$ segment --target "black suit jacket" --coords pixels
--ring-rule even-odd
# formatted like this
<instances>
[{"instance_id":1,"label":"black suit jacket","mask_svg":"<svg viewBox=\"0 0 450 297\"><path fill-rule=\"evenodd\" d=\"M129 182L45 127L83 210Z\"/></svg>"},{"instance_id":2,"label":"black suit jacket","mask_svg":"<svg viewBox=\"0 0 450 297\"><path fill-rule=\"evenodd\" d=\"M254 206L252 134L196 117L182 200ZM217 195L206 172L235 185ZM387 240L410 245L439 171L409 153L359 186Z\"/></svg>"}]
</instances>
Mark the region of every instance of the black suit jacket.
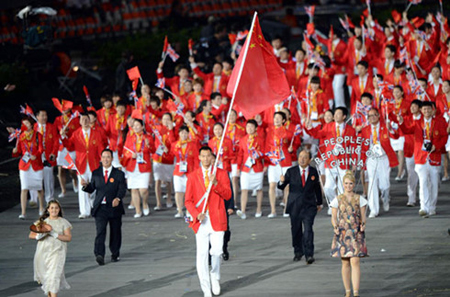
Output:
<instances>
[{"instance_id":1,"label":"black suit jacket","mask_svg":"<svg viewBox=\"0 0 450 297\"><path fill-rule=\"evenodd\" d=\"M126 193L126 186L125 177L123 172L113 167L109 175L107 183L104 182L103 167L101 166L93 171L91 180L89 184L82 188L83 191L90 193L96 192L96 196L93 205L92 214L94 218L99 209L102 204L103 198L106 198L106 204L103 205L112 217L117 217L122 215L125 213L122 201ZM117 207L113 207L112 203L115 198L119 198L121 199Z\"/></svg>"},{"instance_id":2,"label":"black suit jacket","mask_svg":"<svg viewBox=\"0 0 450 297\"><path fill-rule=\"evenodd\" d=\"M282 190L289 184L289 194L286 209L286 213L293 215L298 214L302 209L311 208L317 209L317 206L322 205L322 192L319 179L320 178L316 169L310 166L308 176L304 187L302 184L301 175L299 166L293 166L286 171L284 183L279 182L277 187Z\"/></svg>"}]
</instances>

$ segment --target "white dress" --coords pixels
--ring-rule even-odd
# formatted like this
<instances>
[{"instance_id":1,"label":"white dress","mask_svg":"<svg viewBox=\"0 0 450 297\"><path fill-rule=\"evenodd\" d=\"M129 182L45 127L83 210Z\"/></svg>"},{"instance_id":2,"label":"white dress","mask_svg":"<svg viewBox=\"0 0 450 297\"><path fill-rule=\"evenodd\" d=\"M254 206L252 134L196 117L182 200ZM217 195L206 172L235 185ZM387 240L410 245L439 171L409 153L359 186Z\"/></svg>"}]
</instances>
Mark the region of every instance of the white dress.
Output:
<instances>
[{"instance_id":1,"label":"white dress","mask_svg":"<svg viewBox=\"0 0 450 297\"><path fill-rule=\"evenodd\" d=\"M41 284L42 284L42 289L46 295L50 292L54 293L58 293L60 289L69 289L70 285L66 281L64 271L67 249L67 243L48 235L44 238L38 241L34 261L34 280ZM51 225L53 230L62 235L64 230L69 228L72 229L72 225L65 219L60 217L60 218L53 220L48 218L44 221L48 224Z\"/></svg>"}]
</instances>

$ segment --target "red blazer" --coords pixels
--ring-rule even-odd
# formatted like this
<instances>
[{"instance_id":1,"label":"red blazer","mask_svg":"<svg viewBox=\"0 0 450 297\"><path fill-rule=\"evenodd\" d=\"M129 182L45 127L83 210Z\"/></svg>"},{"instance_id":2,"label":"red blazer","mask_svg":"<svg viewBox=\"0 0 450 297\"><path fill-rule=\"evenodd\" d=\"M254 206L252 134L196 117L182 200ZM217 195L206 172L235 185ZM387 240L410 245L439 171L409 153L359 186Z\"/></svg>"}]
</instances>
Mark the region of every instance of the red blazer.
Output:
<instances>
[{"instance_id":1,"label":"red blazer","mask_svg":"<svg viewBox=\"0 0 450 297\"><path fill-rule=\"evenodd\" d=\"M240 125L236 123L234 124L229 124L226 131L225 135L231 140L232 144L232 153L233 157L231 161L232 161L232 164L236 164L237 154L239 149L239 145L240 139L246 135L246 133L245 128Z\"/></svg>"},{"instance_id":2,"label":"red blazer","mask_svg":"<svg viewBox=\"0 0 450 297\"><path fill-rule=\"evenodd\" d=\"M386 58L383 57L374 61L373 66L377 68L377 73L382 75L385 80L389 75L393 74L394 70L394 67L391 68L390 71L386 72Z\"/></svg>"},{"instance_id":3,"label":"red blazer","mask_svg":"<svg viewBox=\"0 0 450 297\"><path fill-rule=\"evenodd\" d=\"M435 91L434 84L430 82L431 83L428 83L427 93L429 96L431 101L436 102L437 98L444 94L442 88L442 82L439 86L437 93ZM428 98L424 99L428 101Z\"/></svg>"},{"instance_id":4,"label":"red blazer","mask_svg":"<svg viewBox=\"0 0 450 297\"><path fill-rule=\"evenodd\" d=\"M239 144L239 148L237 158L237 163L241 171L249 173L252 168L256 172L262 172L264 169L263 163L264 157L264 139L258 134L252 139L249 135L245 135L241 140ZM254 160L255 162L250 168L244 165L250 155L250 150L253 148L260 156Z\"/></svg>"},{"instance_id":5,"label":"red blazer","mask_svg":"<svg viewBox=\"0 0 450 297\"><path fill-rule=\"evenodd\" d=\"M303 76L298 79L297 89L297 96L300 100L305 97L306 97L306 93L308 90L310 78L309 76Z\"/></svg>"},{"instance_id":6,"label":"red blazer","mask_svg":"<svg viewBox=\"0 0 450 297\"><path fill-rule=\"evenodd\" d=\"M219 122L224 123L226 122L227 113L229 108L229 104L221 104L218 109L212 105L211 112L211 114L213 114Z\"/></svg>"},{"instance_id":7,"label":"red blazer","mask_svg":"<svg viewBox=\"0 0 450 297\"><path fill-rule=\"evenodd\" d=\"M426 50L425 44L422 48L422 52L421 50L420 55L417 55L418 54L418 50L417 43L415 40L410 40L407 44L408 49L411 54L411 59L413 60L416 55L419 59L418 63L416 63L414 60L412 64L412 66L418 78L427 78L427 76L422 74L417 65L418 64L424 71L429 72L431 66L433 65L429 62L434 60L431 50Z\"/></svg>"},{"instance_id":8,"label":"red blazer","mask_svg":"<svg viewBox=\"0 0 450 297\"><path fill-rule=\"evenodd\" d=\"M329 110L329 105L328 100L324 91L319 89L317 92L315 97L317 108L318 117L322 115L328 110ZM307 113L308 111L308 105L306 100L301 100L301 109L302 115L305 119L308 115ZM311 103L311 107L312 106L314 98L313 92L309 90L309 99Z\"/></svg>"},{"instance_id":9,"label":"red blazer","mask_svg":"<svg viewBox=\"0 0 450 297\"><path fill-rule=\"evenodd\" d=\"M355 68L358 62L361 61L365 61L369 63L370 66L371 59L370 52L369 54L368 49L365 56L359 58L357 62L356 56L355 49L352 42L352 45L348 47L348 48L345 54L346 65L345 65L347 72L347 84L350 84L357 75L355 73ZM370 48L369 47L367 43L366 44L366 49ZM371 75L368 76L371 77ZM349 43L350 45L350 40Z\"/></svg>"},{"instance_id":10,"label":"red blazer","mask_svg":"<svg viewBox=\"0 0 450 297\"><path fill-rule=\"evenodd\" d=\"M132 159L132 154L129 150L136 152L136 144L137 136L134 132L132 135L127 135L123 151L123 156L122 163L127 171L133 172L137 164L136 159ZM144 133L143 136L141 146L139 152L142 152L145 163L139 164L139 171L143 173L147 172L151 172L152 164L150 154L154 152L154 144L153 139L149 135Z\"/></svg>"},{"instance_id":11,"label":"red blazer","mask_svg":"<svg viewBox=\"0 0 450 297\"><path fill-rule=\"evenodd\" d=\"M184 88L180 82L180 77L177 75L170 78L164 76L163 72L158 72L157 70L157 78L165 78L165 82L166 86L169 86L172 91L173 92L178 95L184 95Z\"/></svg>"},{"instance_id":12,"label":"red blazer","mask_svg":"<svg viewBox=\"0 0 450 297\"><path fill-rule=\"evenodd\" d=\"M161 125L160 122L160 118L158 118L155 114L148 112L143 115L143 119L145 127L145 131L149 133L152 133L152 130L156 128L157 126Z\"/></svg>"},{"instance_id":13,"label":"red blazer","mask_svg":"<svg viewBox=\"0 0 450 297\"><path fill-rule=\"evenodd\" d=\"M335 71L336 74L345 74L346 72L346 67L345 54L347 50L347 44L342 40L340 40L337 46L332 50L334 57L333 61L332 62L332 66Z\"/></svg>"},{"instance_id":14,"label":"red blazer","mask_svg":"<svg viewBox=\"0 0 450 297\"><path fill-rule=\"evenodd\" d=\"M336 139L337 134L336 123L333 121L322 126L307 130L307 133L315 138L320 139L328 140L329 139ZM345 159L350 155L344 154L340 154L336 157L332 155L326 159L326 163L325 164L326 168L332 168L333 161L344 161L339 167L344 170L351 169L349 165L345 163ZM340 131L342 138L351 137L356 138L356 133L353 127L349 125L344 125L344 131ZM334 149L334 145L329 144L319 149L319 155L326 154ZM356 145L349 142L345 143L345 141L342 145L344 149L351 149L356 147ZM355 154L351 154L350 157L355 158Z\"/></svg>"},{"instance_id":15,"label":"red blazer","mask_svg":"<svg viewBox=\"0 0 450 297\"><path fill-rule=\"evenodd\" d=\"M292 161L293 160L297 160L297 151L298 149L301 145L301 138L300 138L303 134L303 130L299 136L294 136L296 125L296 124L291 121L289 121L285 123L285 125L286 129L290 131L290 133L292 133L294 139L292 143L293 147L293 151L291 154Z\"/></svg>"},{"instance_id":16,"label":"red blazer","mask_svg":"<svg viewBox=\"0 0 450 297\"><path fill-rule=\"evenodd\" d=\"M431 118L431 125L430 129L431 133L431 142L435 147L435 151L429 154L430 165L435 166L440 166L441 161L441 157L442 151L445 151L445 145L447 141L448 135L446 130L447 126L446 122L441 118ZM405 119L401 125L400 124L400 129L406 134L414 134L414 158L415 164L425 164L427 161L428 152L422 150L424 139L424 134L425 120L422 116L420 120L416 120L412 122L406 122Z\"/></svg>"},{"instance_id":17,"label":"red blazer","mask_svg":"<svg viewBox=\"0 0 450 297\"><path fill-rule=\"evenodd\" d=\"M101 136L101 138L103 142L103 146L106 147L109 145L107 134L106 130L99 124L97 122L94 127L91 127L91 129L98 131Z\"/></svg>"},{"instance_id":18,"label":"red blazer","mask_svg":"<svg viewBox=\"0 0 450 297\"><path fill-rule=\"evenodd\" d=\"M346 70L346 68L345 70L346 64L345 55L347 51L347 45L343 40L339 39L337 45L333 47L333 43L331 39L329 38L323 38L317 34L317 38L319 42L326 45L329 53L333 53L332 66L332 68L336 74L344 74ZM329 55L331 59L331 54L329 54Z\"/></svg>"},{"instance_id":19,"label":"red blazer","mask_svg":"<svg viewBox=\"0 0 450 297\"><path fill-rule=\"evenodd\" d=\"M42 138L41 134L36 132L33 130L29 140L27 140L25 134L25 130L20 134L17 146L18 151L14 154L13 152L12 156L15 157L23 156L27 152L36 157L35 161L30 159L26 164L21 157L19 164L19 170L27 171L31 165L32 169L36 171L43 169L42 157L41 156L44 151Z\"/></svg>"},{"instance_id":20,"label":"red blazer","mask_svg":"<svg viewBox=\"0 0 450 297\"><path fill-rule=\"evenodd\" d=\"M45 155L46 160L53 166L56 166L56 157L58 152L59 146L59 135L54 125L50 123L46 123L44 133L42 134L41 135L43 139L43 146L44 150L43 152ZM34 128L34 130L40 133L38 123L35 123ZM50 159L50 155L54 155L55 159L52 161Z\"/></svg>"},{"instance_id":21,"label":"red blazer","mask_svg":"<svg viewBox=\"0 0 450 297\"><path fill-rule=\"evenodd\" d=\"M355 112L356 106L356 102L360 102L362 93L365 92L373 93L373 83L371 75L370 76L370 72L367 77L366 83L365 83L363 92L361 92L360 85L360 80L358 76L357 76L353 79L351 84L352 88L351 100L350 105L351 103L351 112L349 113L353 114Z\"/></svg>"},{"instance_id":22,"label":"red blazer","mask_svg":"<svg viewBox=\"0 0 450 297\"><path fill-rule=\"evenodd\" d=\"M328 100L334 100L334 96L332 84L335 74L335 70L332 68L325 68L324 71L320 70L319 77L320 75L321 83L321 88L324 92L325 94L325 98L328 103Z\"/></svg>"},{"instance_id":23,"label":"red blazer","mask_svg":"<svg viewBox=\"0 0 450 297\"><path fill-rule=\"evenodd\" d=\"M388 115L389 119L393 122L398 123L397 116L399 114L403 115L401 116L403 117L412 115L411 114L410 108L411 102L408 98L404 98L400 104L399 108L396 107L396 103L389 103L388 106ZM401 131L399 131L399 135L402 136L405 134Z\"/></svg>"},{"instance_id":24,"label":"red blazer","mask_svg":"<svg viewBox=\"0 0 450 297\"><path fill-rule=\"evenodd\" d=\"M75 151L76 155L75 164L80 174L84 174L86 170L88 162L91 171L95 170L99 166L100 162L101 153L105 147L102 137L98 131L91 128L90 131L88 146L86 146L85 138L83 133L83 129L81 127L75 131L70 138L65 138L62 140L64 145L68 151Z\"/></svg>"},{"instance_id":25,"label":"red blazer","mask_svg":"<svg viewBox=\"0 0 450 297\"><path fill-rule=\"evenodd\" d=\"M194 112L199 108L201 101L206 100L210 100L210 98L204 93L196 94L198 93L193 92L187 97L188 109L189 110L194 111Z\"/></svg>"},{"instance_id":26,"label":"red blazer","mask_svg":"<svg viewBox=\"0 0 450 297\"><path fill-rule=\"evenodd\" d=\"M109 141L109 148L113 151L118 151L118 147L119 141L122 136L123 130L126 128L127 124L127 119L125 115L121 118L116 113L115 115L109 118L108 123L106 129L106 133L108 137Z\"/></svg>"},{"instance_id":27,"label":"red blazer","mask_svg":"<svg viewBox=\"0 0 450 297\"><path fill-rule=\"evenodd\" d=\"M399 164L397 156L390 143L390 138L394 138L394 139L398 138L398 135L390 133L383 122L379 121L379 133L378 137L382 148L386 154L389 160L390 168L395 167ZM369 124L361 130L361 137L365 139L373 139L372 125ZM361 157L365 165L367 157L366 153L370 148L370 143L363 142L361 153Z\"/></svg>"},{"instance_id":28,"label":"red blazer","mask_svg":"<svg viewBox=\"0 0 450 297\"><path fill-rule=\"evenodd\" d=\"M212 73L205 74L198 68L200 67L196 67L194 68L193 69L194 73L196 74L204 80L204 88L206 96L210 96L212 92L213 94L214 78L214 74ZM222 73L221 76L218 88L218 92L220 92L223 98L224 97L229 97L226 90L227 90L228 80L229 82L229 77L226 75Z\"/></svg>"},{"instance_id":29,"label":"red blazer","mask_svg":"<svg viewBox=\"0 0 450 297\"><path fill-rule=\"evenodd\" d=\"M394 76L394 72L393 72L388 75L384 77L384 80L390 84L403 86L402 87L404 91L405 95L410 93L411 92L409 82L404 72L399 76L401 77L396 77Z\"/></svg>"},{"instance_id":30,"label":"red blazer","mask_svg":"<svg viewBox=\"0 0 450 297\"><path fill-rule=\"evenodd\" d=\"M187 145L183 154L181 141L178 141L171 146L171 153L177 160L174 170L173 175L178 176L183 176L184 174L188 174L197 169L199 165L198 152L199 148L197 142L195 141L188 140L186 144ZM180 172L179 165L180 161L187 161L187 172Z\"/></svg>"},{"instance_id":31,"label":"red blazer","mask_svg":"<svg viewBox=\"0 0 450 297\"><path fill-rule=\"evenodd\" d=\"M225 137L222 146L223 154L218 161L222 161L223 165L223 170L228 171L226 172L231 172L231 163L235 158L233 151L233 145L231 140L227 137ZM219 139L215 137L211 139L210 139L208 143L208 145L212 150L215 155L218 156L218 147L220 143L220 139Z\"/></svg>"},{"instance_id":32,"label":"red blazer","mask_svg":"<svg viewBox=\"0 0 450 297\"><path fill-rule=\"evenodd\" d=\"M447 96L445 94L441 94L441 95L437 97L436 104L436 115L438 115L442 116L446 113L449 113L450 109L449 108L450 105L447 100Z\"/></svg>"},{"instance_id":33,"label":"red blazer","mask_svg":"<svg viewBox=\"0 0 450 297\"><path fill-rule=\"evenodd\" d=\"M62 129L67 123L71 115L65 116L62 115L57 117L53 123L59 133ZM73 133L74 132L80 127L79 118L80 117L75 117L70 123L66 132L66 136L70 138ZM61 141L60 143L59 150L60 152L63 148L63 145Z\"/></svg>"},{"instance_id":34,"label":"red blazer","mask_svg":"<svg viewBox=\"0 0 450 297\"><path fill-rule=\"evenodd\" d=\"M116 111L114 107L112 107L109 109L109 113L108 114L106 108L103 107L97 111L97 119L101 126L103 128L106 130L107 125L109 118L116 114Z\"/></svg>"},{"instance_id":35,"label":"red blazer","mask_svg":"<svg viewBox=\"0 0 450 297\"><path fill-rule=\"evenodd\" d=\"M275 151L281 148L284 155L284 159L279 164L283 167L288 167L292 166L292 160L291 155L288 150L291 141L293 136L293 134L283 126L276 129L273 125L269 130L267 134L265 146L265 156L269 152ZM275 166L275 164L271 162L267 156L265 166L271 165Z\"/></svg>"},{"instance_id":36,"label":"red blazer","mask_svg":"<svg viewBox=\"0 0 450 297\"><path fill-rule=\"evenodd\" d=\"M296 62L295 62L291 60L286 63L278 61L279 64L285 74L287 80L290 88L293 86L294 88L297 87L296 67ZM303 68L306 69L306 66Z\"/></svg>"},{"instance_id":37,"label":"red blazer","mask_svg":"<svg viewBox=\"0 0 450 297\"><path fill-rule=\"evenodd\" d=\"M199 124L199 125L201 128L202 133L204 137L209 136L208 140L209 139L210 139L214 136L213 129L214 125L216 122L212 114L208 115L206 119L203 112L202 112L196 116L196 119Z\"/></svg>"},{"instance_id":38,"label":"red blazer","mask_svg":"<svg viewBox=\"0 0 450 297\"><path fill-rule=\"evenodd\" d=\"M406 134L405 136L404 134L405 139L404 148L404 155L405 157L409 158L413 157L414 153L414 135L412 134ZM418 119L414 119L412 113L411 115L404 117L404 121L411 123L414 121L419 120L422 118L422 114L419 114L419 118Z\"/></svg>"},{"instance_id":39,"label":"red blazer","mask_svg":"<svg viewBox=\"0 0 450 297\"><path fill-rule=\"evenodd\" d=\"M217 181L217 184L212 186L208 201L208 205L209 217L213 230L218 232L227 230L227 216L224 203L224 200L229 200L231 197L231 191L230 180L227 173L223 170L217 169L216 177ZM185 197L185 204L186 208L192 216L193 218L189 225L196 234L200 226L200 222L197 219L198 215L202 212L205 202L202 202L197 208L196 205L199 202L206 191L203 175L202 168L200 167L188 175Z\"/></svg>"},{"instance_id":40,"label":"red blazer","mask_svg":"<svg viewBox=\"0 0 450 297\"><path fill-rule=\"evenodd\" d=\"M174 130L170 130L164 126L160 125L156 128L160 134L164 144L167 148L169 150L168 153L165 153L161 156L155 153L152 156L153 160L159 163L168 164L170 165L174 163L174 157L175 156L170 153L171 143L175 143L176 139L175 137ZM155 151L161 144L161 143L155 134L155 138L154 142L155 146Z\"/></svg>"}]
</instances>

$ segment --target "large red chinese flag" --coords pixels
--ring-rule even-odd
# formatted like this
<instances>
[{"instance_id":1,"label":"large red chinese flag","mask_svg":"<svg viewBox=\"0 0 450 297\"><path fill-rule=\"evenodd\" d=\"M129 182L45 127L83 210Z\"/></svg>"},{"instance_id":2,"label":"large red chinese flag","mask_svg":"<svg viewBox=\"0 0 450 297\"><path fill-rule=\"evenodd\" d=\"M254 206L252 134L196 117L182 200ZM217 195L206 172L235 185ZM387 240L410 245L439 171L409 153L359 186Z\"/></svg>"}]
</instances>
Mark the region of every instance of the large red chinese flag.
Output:
<instances>
[{"instance_id":1,"label":"large red chinese flag","mask_svg":"<svg viewBox=\"0 0 450 297\"><path fill-rule=\"evenodd\" d=\"M270 44L264 39L257 16L255 14L253 29L248 35L244 45L245 51L242 51L232 72L227 88L227 92L230 97L234 96L234 102L242 113L248 119L268 108L283 101L290 96L290 89L285 75L278 63ZM240 78L238 78L241 65L243 68ZM237 84L237 88L234 95L233 93Z\"/></svg>"}]
</instances>

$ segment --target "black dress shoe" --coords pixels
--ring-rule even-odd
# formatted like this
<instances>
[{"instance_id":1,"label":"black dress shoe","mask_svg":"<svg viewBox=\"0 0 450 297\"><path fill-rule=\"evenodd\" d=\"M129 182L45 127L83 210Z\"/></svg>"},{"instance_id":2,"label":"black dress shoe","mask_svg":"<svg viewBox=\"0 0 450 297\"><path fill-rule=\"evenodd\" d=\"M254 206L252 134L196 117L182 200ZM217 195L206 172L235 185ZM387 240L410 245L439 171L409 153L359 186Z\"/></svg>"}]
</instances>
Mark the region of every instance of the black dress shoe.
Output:
<instances>
[{"instance_id":1,"label":"black dress shoe","mask_svg":"<svg viewBox=\"0 0 450 297\"><path fill-rule=\"evenodd\" d=\"M115 256L111 256L111 262L119 262L120 261L120 257Z\"/></svg>"},{"instance_id":2,"label":"black dress shoe","mask_svg":"<svg viewBox=\"0 0 450 297\"><path fill-rule=\"evenodd\" d=\"M310 256L306 258L306 263L308 264L312 264L314 261L315 263L315 261L314 257Z\"/></svg>"},{"instance_id":3,"label":"black dress shoe","mask_svg":"<svg viewBox=\"0 0 450 297\"><path fill-rule=\"evenodd\" d=\"M228 261L229 259L229 253L228 252L224 252L222 255L222 257L224 261Z\"/></svg>"},{"instance_id":4,"label":"black dress shoe","mask_svg":"<svg viewBox=\"0 0 450 297\"><path fill-rule=\"evenodd\" d=\"M298 253L295 253L295 255L293 259L294 262L296 262L300 261L303 255Z\"/></svg>"},{"instance_id":5,"label":"black dress shoe","mask_svg":"<svg viewBox=\"0 0 450 297\"><path fill-rule=\"evenodd\" d=\"M104 257L100 255L97 255L96 258L96 262L101 266L105 264L104 259Z\"/></svg>"}]
</instances>

